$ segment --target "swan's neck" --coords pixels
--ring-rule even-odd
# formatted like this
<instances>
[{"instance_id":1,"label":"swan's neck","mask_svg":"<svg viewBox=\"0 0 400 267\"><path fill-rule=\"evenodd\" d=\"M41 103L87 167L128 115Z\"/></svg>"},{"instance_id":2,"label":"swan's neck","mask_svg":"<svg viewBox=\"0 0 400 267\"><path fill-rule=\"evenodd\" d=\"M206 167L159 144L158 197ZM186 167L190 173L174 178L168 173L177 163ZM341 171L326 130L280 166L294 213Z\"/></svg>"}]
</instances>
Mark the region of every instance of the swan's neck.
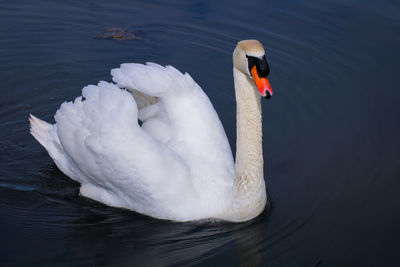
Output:
<instances>
[{"instance_id":1,"label":"swan's neck","mask_svg":"<svg viewBox=\"0 0 400 267\"><path fill-rule=\"evenodd\" d=\"M262 132L262 116L260 99L260 95L253 81L245 74L234 68L234 78L237 108L237 128L236 159L234 188L233 215L237 221L241 221L248 220L255 217L263 211L266 203L266 193L263 172Z\"/></svg>"}]
</instances>

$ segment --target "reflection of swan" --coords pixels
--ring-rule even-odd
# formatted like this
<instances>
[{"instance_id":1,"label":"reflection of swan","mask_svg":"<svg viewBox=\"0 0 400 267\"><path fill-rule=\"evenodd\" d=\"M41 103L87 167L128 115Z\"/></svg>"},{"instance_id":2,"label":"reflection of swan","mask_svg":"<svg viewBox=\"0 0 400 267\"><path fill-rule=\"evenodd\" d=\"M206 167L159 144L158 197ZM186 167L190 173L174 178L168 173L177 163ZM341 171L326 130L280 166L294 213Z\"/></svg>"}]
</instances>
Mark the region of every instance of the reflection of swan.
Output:
<instances>
[{"instance_id":1,"label":"reflection of swan","mask_svg":"<svg viewBox=\"0 0 400 267\"><path fill-rule=\"evenodd\" d=\"M235 168L228 141L220 121L209 99L188 74L182 74L171 66L163 67L152 63L144 64L122 64L120 68L112 70L113 79L119 86L132 92L134 96L110 83L100 82L97 86L91 85L84 88L81 97L76 98L74 102L63 103L55 116L56 124L52 125L31 116L31 133L47 150L60 170L81 184L80 193L84 196L104 203L110 206L126 208L158 218L183 221L212 218L239 222L252 219L263 211L267 200L263 175L262 135L260 94L269 98L273 92L266 77L269 71L262 44L254 40L240 41L233 54L234 76L237 106L237 154ZM142 120L142 126L138 124L137 119Z\"/></svg>"},{"instance_id":2,"label":"reflection of swan","mask_svg":"<svg viewBox=\"0 0 400 267\"><path fill-rule=\"evenodd\" d=\"M129 266L134 265L147 266L216 265L222 261L226 261L226 255L230 256L229 262L241 266L264 266L264 255L267 245L266 240L269 236L267 229L268 216L266 212L250 222L238 224L191 222L183 224L157 220L120 210L112 209L98 205L89 205L83 210L78 207L79 215L75 220L71 220L68 224L67 242L70 254L79 262L92 263L108 266ZM273 256L268 252L269 257ZM85 204L80 207L85 208Z\"/></svg>"}]
</instances>

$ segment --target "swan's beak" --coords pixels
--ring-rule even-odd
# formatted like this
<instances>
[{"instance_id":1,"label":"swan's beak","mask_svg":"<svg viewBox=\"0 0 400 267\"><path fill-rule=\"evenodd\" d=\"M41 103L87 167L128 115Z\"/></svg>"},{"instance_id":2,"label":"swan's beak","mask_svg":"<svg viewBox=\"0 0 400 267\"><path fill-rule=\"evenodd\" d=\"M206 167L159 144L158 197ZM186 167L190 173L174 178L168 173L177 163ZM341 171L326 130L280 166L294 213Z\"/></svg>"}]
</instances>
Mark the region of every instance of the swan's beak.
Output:
<instances>
[{"instance_id":1,"label":"swan's beak","mask_svg":"<svg viewBox=\"0 0 400 267\"><path fill-rule=\"evenodd\" d=\"M251 70L251 74L256 85L261 95L262 96L268 99L273 95L273 90L267 78L265 77L259 77L256 66L253 66Z\"/></svg>"}]
</instances>

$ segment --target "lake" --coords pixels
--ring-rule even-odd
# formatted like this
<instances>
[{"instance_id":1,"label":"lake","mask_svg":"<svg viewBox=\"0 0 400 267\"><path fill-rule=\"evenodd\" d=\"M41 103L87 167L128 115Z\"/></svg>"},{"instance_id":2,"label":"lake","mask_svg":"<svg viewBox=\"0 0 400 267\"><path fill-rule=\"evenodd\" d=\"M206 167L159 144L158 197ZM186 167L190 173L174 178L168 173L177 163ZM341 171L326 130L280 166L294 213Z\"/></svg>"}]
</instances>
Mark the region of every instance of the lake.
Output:
<instances>
[{"instance_id":1,"label":"lake","mask_svg":"<svg viewBox=\"0 0 400 267\"><path fill-rule=\"evenodd\" d=\"M398 1L349 0L303 1L292 0L278 1L123 1L77 1L22 0L18 1L0 1L0 75L1 79L0 122L0 231L1 235L0 266L169 266L173 265L226 266L399 266L400 210L400 94L399 81L400 43L400 5ZM110 70L126 62L169 64L191 75L201 86L210 99L219 115L234 153L236 136L236 109L232 73L232 52L238 40L256 38L263 43L271 69L270 81L275 93L271 99L263 100L264 174L271 202L270 209L248 223L177 223L155 219L126 210L111 208L79 196L79 185L59 171L47 153L29 133L28 117L30 113L49 122L54 122L54 114L62 102L72 100L81 94L82 87L102 80L111 81ZM95 38L103 35L108 27L118 27L134 34L137 38L126 40Z\"/></svg>"}]
</instances>

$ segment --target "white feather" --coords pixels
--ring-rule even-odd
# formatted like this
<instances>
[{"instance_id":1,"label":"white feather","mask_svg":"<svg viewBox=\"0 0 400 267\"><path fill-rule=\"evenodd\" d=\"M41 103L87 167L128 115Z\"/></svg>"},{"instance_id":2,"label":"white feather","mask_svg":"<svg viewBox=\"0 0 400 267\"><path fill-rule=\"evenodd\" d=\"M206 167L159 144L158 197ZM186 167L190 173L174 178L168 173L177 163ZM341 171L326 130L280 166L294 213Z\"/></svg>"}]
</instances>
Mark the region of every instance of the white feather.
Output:
<instances>
[{"instance_id":1,"label":"white feather","mask_svg":"<svg viewBox=\"0 0 400 267\"><path fill-rule=\"evenodd\" d=\"M71 177L82 184L81 194L111 206L128 208L154 217L181 221L212 217L228 205L231 197L233 181L233 158L223 128L211 103L198 85L187 75L181 73L172 67L164 67L154 64L123 64L120 69L112 70L113 78L120 86L158 97L159 101L148 105L138 111L135 101L131 94L111 83L103 82L83 88L81 97L76 98L74 102L63 103L55 115L56 125L51 125L34 118L32 125L32 133L49 152L53 159L62 158L68 166L59 168L70 177L72 172L79 174ZM142 128L138 123L138 118L143 121ZM56 133L51 137L50 132Z\"/></svg>"}]
</instances>

